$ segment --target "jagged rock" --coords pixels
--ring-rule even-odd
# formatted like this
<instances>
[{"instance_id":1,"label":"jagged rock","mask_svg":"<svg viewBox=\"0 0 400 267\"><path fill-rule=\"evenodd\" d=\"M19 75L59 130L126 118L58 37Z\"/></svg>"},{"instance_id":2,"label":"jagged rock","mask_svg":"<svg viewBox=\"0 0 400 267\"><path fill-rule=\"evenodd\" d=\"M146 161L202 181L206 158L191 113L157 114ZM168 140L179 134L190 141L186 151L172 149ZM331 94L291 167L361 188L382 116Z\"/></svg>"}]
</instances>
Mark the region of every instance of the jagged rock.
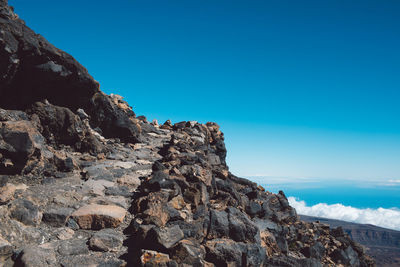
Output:
<instances>
[{"instance_id":1,"label":"jagged rock","mask_svg":"<svg viewBox=\"0 0 400 267\"><path fill-rule=\"evenodd\" d=\"M71 239L74 235L75 232L71 229L66 227L61 227L60 229L59 227L55 233L58 239L60 240L64 240Z\"/></svg>"},{"instance_id":2,"label":"jagged rock","mask_svg":"<svg viewBox=\"0 0 400 267\"><path fill-rule=\"evenodd\" d=\"M187 264L191 266L203 266L203 264L206 252L204 247L201 245L197 243L192 240L184 239L186 240L181 240L177 245L173 247L173 259L179 264Z\"/></svg>"},{"instance_id":3,"label":"jagged rock","mask_svg":"<svg viewBox=\"0 0 400 267\"><path fill-rule=\"evenodd\" d=\"M351 246L350 246L345 249L336 249L332 254L332 259L337 263L346 265L351 266L360 266L360 261L359 261L357 253L353 250Z\"/></svg>"},{"instance_id":4,"label":"jagged rock","mask_svg":"<svg viewBox=\"0 0 400 267\"><path fill-rule=\"evenodd\" d=\"M136 141L140 130L139 126L130 120L135 115L128 105L124 104L122 100L107 96L100 92L98 83L88 74L87 70L68 54L56 48L41 36L36 34L30 29L13 12L4 0L0 10L1 21L0 26L2 30L0 34L0 93L2 97L0 101L0 107L11 109L24 109L34 103L45 99L57 106L66 107L74 111L80 108L84 110L90 115L93 128L100 127L105 137L117 137L129 141Z\"/></svg>"},{"instance_id":5,"label":"jagged rock","mask_svg":"<svg viewBox=\"0 0 400 267\"><path fill-rule=\"evenodd\" d=\"M25 121L29 120L29 116L24 112L19 110L7 110L0 108L0 121L18 121L25 120Z\"/></svg>"},{"instance_id":6,"label":"jagged rock","mask_svg":"<svg viewBox=\"0 0 400 267\"><path fill-rule=\"evenodd\" d=\"M132 196L132 193L128 187L124 186L112 186L114 187L109 187L105 190L105 194L107 195L118 196L128 197Z\"/></svg>"},{"instance_id":7,"label":"jagged rock","mask_svg":"<svg viewBox=\"0 0 400 267\"><path fill-rule=\"evenodd\" d=\"M16 190L17 189L15 185L9 183L4 186L0 188L0 204L5 204L14 198L14 194Z\"/></svg>"},{"instance_id":8,"label":"jagged rock","mask_svg":"<svg viewBox=\"0 0 400 267\"><path fill-rule=\"evenodd\" d=\"M248 241L253 242L257 242L257 238L256 235L258 234L259 230L257 226L244 214L235 208L230 207L228 208L229 222L229 229L230 235L234 241L240 241L244 242Z\"/></svg>"},{"instance_id":9,"label":"jagged rock","mask_svg":"<svg viewBox=\"0 0 400 267\"><path fill-rule=\"evenodd\" d=\"M2 32L0 37L1 62L5 62L0 67L1 82L0 85L2 97L0 102L0 106L4 106L15 109L20 109L35 101L46 98L55 103L73 106L84 104L85 99L89 97L98 91L98 85L87 72L87 70L78 63L69 55L53 46L49 43L41 36L36 34L24 25L23 21L18 18L7 5L3 3L0 13L2 17L1 26Z\"/></svg>"},{"instance_id":10,"label":"jagged rock","mask_svg":"<svg viewBox=\"0 0 400 267\"><path fill-rule=\"evenodd\" d=\"M85 266L92 267L98 267L102 266L107 267L125 267L126 263L123 262L125 261L114 259L107 259L98 254L96 255L85 255L81 254L83 255L75 255L65 256L60 259L60 263L61 267L73 267L82 266L87 267Z\"/></svg>"},{"instance_id":11,"label":"jagged rock","mask_svg":"<svg viewBox=\"0 0 400 267\"><path fill-rule=\"evenodd\" d=\"M122 245L123 241L123 237L119 233L112 229L105 229L95 233L91 238L89 242L90 249L97 251L118 251L118 250Z\"/></svg>"},{"instance_id":12,"label":"jagged rock","mask_svg":"<svg viewBox=\"0 0 400 267\"><path fill-rule=\"evenodd\" d=\"M91 119L90 124L95 128L100 128L103 136L108 138L113 137L119 138L123 141L128 142L132 142L134 143L139 141L138 139L141 129L138 123L133 119L135 115L131 109L121 109L121 107L117 105L107 96L100 92L93 95L91 99L91 105L88 110L90 111Z\"/></svg>"},{"instance_id":13,"label":"jagged rock","mask_svg":"<svg viewBox=\"0 0 400 267\"><path fill-rule=\"evenodd\" d=\"M254 216L258 214L262 211L262 207L261 206L258 202L253 201L249 201L251 202L246 206L246 211L249 215Z\"/></svg>"},{"instance_id":14,"label":"jagged rock","mask_svg":"<svg viewBox=\"0 0 400 267\"><path fill-rule=\"evenodd\" d=\"M113 227L117 227L123 220L126 214L126 210L120 207L113 205L105 205L91 204L81 208L76 211L71 215L82 229L99 229Z\"/></svg>"},{"instance_id":15,"label":"jagged rock","mask_svg":"<svg viewBox=\"0 0 400 267\"><path fill-rule=\"evenodd\" d=\"M50 209L43 213L43 219L42 217L43 222L44 222L54 227L60 227L65 226L66 223L70 216L74 210L70 208L66 208L63 207L59 208L54 208Z\"/></svg>"},{"instance_id":16,"label":"jagged rock","mask_svg":"<svg viewBox=\"0 0 400 267\"><path fill-rule=\"evenodd\" d=\"M80 151L99 153L105 150L103 146L97 138L93 135L88 126L83 123L78 115L74 114L69 108L56 106L55 106L46 101L42 102L36 102L28 109L28 113L37 118L38 118L43 136L45 136L50 144L58 145L62 144L71 146Z\"/></svg>"},{"instance_id":17,"label":"jagged rock","mask_svg":"<svg viewBox=\"0 0 400 267\"><path fill-rule=\"evenodd\" d=\"M79 240L75 240L69 241L71 240L63 241L58 247L58 249L57 249L60 254L64 256L73 255L87 254L89 252L88 248L86 244L86 240L81 240L77 239Z\"/></svg>"},{"instance_id":18,"label":"jagged rock","mask_svg":"<svg viewBox=\"0 0 400 267\"><path fill-rule=\"evenodd\" d=\"M21 173L24 169L28 169L31 164L40 160L41 155L41 151L44 145L44 138L32 124L30 121L8 121L6 122L0 122L0 153L5 157L11 159L11 164L0 168L0 173L11 174L16 174Z\"/></svg>"},{"instance_id":19,"label":"jagged rock","mask_svg":"<svg viewBox=\"0 0 400 267\"><path fill-rule=\"evenodd\" d=\"M275 237L276 243L276 244L281 252L286 255L288 252L289 251L288 246L287 240L283 237L281 236L277 236Z\"/></svg>"},{"instance_id":20,"label":"jagged rock","mask_svg":"<svg viewBox=\"0 0 400 267\"><path fill-rule=\"evenodd\" d=\"M161 126L148 122L145 116L136 117L130 106L118 95L106 95L100 91L98 85L82 66L69 55L59 50L25 26L5 0L0 1L0 175L0 199L0 265L10 267L15 260L15 266L95 266L100 267L151 266L298 266L347 265L369 267L375 265L359 245L353 242L341 228L332 230L322 224L301 222L283 192L274 195L255 183L230 173L226 161L226 151L223 134L216 123L201 124L195 121L172 123L168 120ZM23 191L17 184L22 181L30 186Z\"/></svg>"},{"instance_id":21,"label":"jagged rock","mask_svg":"<svg viewBox=\"0 0 400 267\"><path fill-rule=\"evenodd\" d=\"M98 267L124 267L126 266L126 262L122 260L114 259L112 260L108 260L101 262L96 266Z\"/></svg>"},{"instance_id":22,"label":"jagged rock","mask_svg":"<svg viewBox=\"0 0 400 267\"><path fill-rule=\"evenodd\" d=\"M151 266L164 267L171 266L171 261L168 254L161 253L156 251L147 250L143 250L140 258L142 266Z\"/></svg>"},{"instance_id":23,"label":"jagged rock","mask_svg":"<svg viewBox=\"0 0 400 267\"><path fill-rule=\"evenodd\" d=\"M311 258L310 259L304 258L306 259L300 259L291 257L287 257L280 256L267 259L266 262L265 266L278 267L284 266L297 267L321 267L323 266L320 262L315 259Z\"/></svg>"},{"instance_id":24,"label":"jagged rock","mask_svg":"<svg viewBox=\"0 0 400 267\"><path fill-rule=\"evenodd\" d=\"M215 240L207 241L206 245L207 253L206 260L213 263L217 266L221 266L225 264L230 264L238 266L260 266L263 262L265 258L265 253L262 248L254 244L237 243L231 240L227 239L213 239Z\"/></svg>"},{"instance_id":25,"label":"jagged rock","mask_svg":"<svg viewBox=\"0 0 400 267\"><path fill-rule=\"evenodd\" d=\"M137 200L136 209L139 213L140 211L139 217L142 217L144 221L149 224L154 224L160 227L165 226L169 219L169 216L166 205L161 204L163 203L167 203L169 195L163 192L157 192L151 194L147 197L140 198Z\"/></svg>"},{"instance_id":26,"label":"jagged rock","mask_svg":"<svg viewBox=\"0 0 400 267\"><path fill-rule=\"evenodd\" d=\"M301 250L301 251L304 255L305 256L309 258L310 257L315 258L321 260L325 253L325 249L324 247L320 242L316 242L315 244L310 247L306 247Z\"/></svg>"},{"instance_id":27,"label":"jagged rock","mask_svg":"<svg viewBox=\"0 0 400 267\"><path fill-rule=\"evenodd\" d=\"M104 195L104 192L107 187L111 187L114 186L114 183L110 181L99 179L101 180L91 180L93 179L86 181L83 185L83 191L88 193L89 194L97 195L101 196Z\"/></svg>"},{"instance_id":28,"label":"jagged rock","mask_svg":"<svg viewBox=\"0 0 400 267\"><path fill-rule=\"evenodd\" d=\"M172 128L173 125L172 124L171 120L166 120L163 125L160 126L161 129L168 129L168 130Z\"/></svg>"},{"instance_id":29,"label":"jagged rock","mask_svg":"<svg viewBox=\"0 0 400 267\"><path fill-rule=\"evenodd\" d=\"M7 266L9 263L9 266L11 266L10 259L13 254L13 248L11 244L0 236L0 266Z\"/></svg>"},{"instance_id":30,"label":"jagged rock","mask_svg":"<svg viewBox=\"0 0 400 267\"><path fill-rule=\"evenodd\" d=\"M180 195L179 195L175 197L170 200L169 202L173 208L177 210L181 210L186 207L186 204L182 196Z\"/></svg>"},{"instance_id":31,"label":"jagged rock","mask_svg":"<svg viewBox=\"0 0 400 267\"><path fill-rule=\"evenodd\" d=\"M56 256L54 251L50 249L47 249L35 246L36 247L29 247L25 248L21 251L17 260L17 266L28 267L52 267L57 266L57 261Z\"/></svg>"},{"instance_id":32,"label":"jagged rock","mask_svg":"<svg viewBox=\"0 0 400 267\"><path fill-rule=\"evenodd\" d=\"M117 179L117 183L128 186L134 190L139 186L141 182L138 176L140 175L137 175L127 174Z\"/></svg>"},{"instance_id":33,"label":"jagged rock","mask_svg":"<svg viewBox=\"0 0 400 267\"><path fill-rule=\"evenodd\" d=\"M30 201L25 199L18 199L16 200L10 204L10 216L14 219L19 221L26 225L29 225L34 226L40 223L41 219L42 219L42 215L37 206Z\"/></svg>"},{"instance_id":34,"label":"jagged rock","mask_svg":"<svg viewBox=\"0 0 400 267\"><path fill-rule=\"evenodd\" d=\"M209 239L219 238L224 237L228 237L229 235L229 225L228 214L224 211L211 210L210 213L210 225L208 235L207 235Z\"/></svg>"},{"instance_id":35,"label":"jagged rock","mask_svg":"<svg viewBox=\"0 0 400 267\"><path fill-rule=\"evenodd\" d=\"M151 240L153 246L157 248L162 250L166 250L171 248L178 242L184 238L184 235L182 231L178 225L173 225L175 226L158 228L155 227L150 229L150 230L147 234L147 241Z\"/></svg>"}]
</instances>

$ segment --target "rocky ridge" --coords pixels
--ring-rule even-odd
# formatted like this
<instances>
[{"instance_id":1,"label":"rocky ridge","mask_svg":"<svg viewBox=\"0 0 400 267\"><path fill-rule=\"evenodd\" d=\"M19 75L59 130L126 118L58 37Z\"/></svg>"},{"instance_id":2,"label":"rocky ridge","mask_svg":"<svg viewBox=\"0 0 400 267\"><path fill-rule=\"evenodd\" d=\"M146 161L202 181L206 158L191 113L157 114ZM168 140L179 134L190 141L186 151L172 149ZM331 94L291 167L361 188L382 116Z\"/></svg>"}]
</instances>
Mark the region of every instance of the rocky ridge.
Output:
<instances>
[{"instance_id":1,"label":"rocky ridge","mask_svg":"<svg viewBox=\"0 0 400 267\"><path fill-rule=\"evenodd\" d=\"M330 227L336 227L340 226L349 236L353 240L359 243L365 247L367 254L373 258L378 266L387 267L400 266L400 231L383 228L368 224L363 224L353 223L337 220L318 217L300 215L300 219L308 222L319 221L330 225Z\"/></svg>"},{"instance_id":2,"label":"rocky ridge","mask_svg":"<svg viewBox=\"0 0 400 267\"><path fill-rule=\"evenodd\" d=\"M0 266L44 267L49 266L239 266L374 266L373 262L364 252L364 248L351 240L341 228L331 229L328 225L317 222L308 223L300 220L283 193L273 194L254 183L231 174L225 161L226 153L223 134L216 123L180 122L173 125L169 120L160 126L156 121L149 123L144 116L137 117L130 107L120 96L104 94L85 68L66 53L56 48L27 27L5 0L0 1Z\"/></svg>"}]
</instances>

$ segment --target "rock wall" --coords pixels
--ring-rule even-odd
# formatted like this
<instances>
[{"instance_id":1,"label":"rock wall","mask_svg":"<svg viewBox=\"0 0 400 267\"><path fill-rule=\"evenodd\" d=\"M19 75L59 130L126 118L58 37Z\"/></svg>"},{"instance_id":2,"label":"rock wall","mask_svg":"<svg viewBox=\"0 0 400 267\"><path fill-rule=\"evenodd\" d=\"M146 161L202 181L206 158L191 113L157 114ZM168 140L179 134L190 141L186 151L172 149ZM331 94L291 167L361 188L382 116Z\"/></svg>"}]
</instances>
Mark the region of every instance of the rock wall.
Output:
<instances>
[{"instance_id":1,"label":"rock wall","mask_svg":"<svg viewBox=\"0 0 400 267\"><path fill-rule=\"evenodd\" d=\"M295 210L289 205L284 193L274 194L248 180L237 177L229 172L225 159L226 153L223 134L216 123L179 122L173 125L168 121L161 125L156 122L149 123L144 116L136 117L129 105L116 95L108 96L99 91L97 84L82 66L70 56L54 47L43 38L32 31L16 16L5 0L0 0L0 92L2 96L0 103L0 266L24 266L29 267L64 266L307 266L374 266L373 262L364 252L363 248L348 237L340 228L332 229L321 223L307 223L299 220Z\"/></svg>"}]
</instances>

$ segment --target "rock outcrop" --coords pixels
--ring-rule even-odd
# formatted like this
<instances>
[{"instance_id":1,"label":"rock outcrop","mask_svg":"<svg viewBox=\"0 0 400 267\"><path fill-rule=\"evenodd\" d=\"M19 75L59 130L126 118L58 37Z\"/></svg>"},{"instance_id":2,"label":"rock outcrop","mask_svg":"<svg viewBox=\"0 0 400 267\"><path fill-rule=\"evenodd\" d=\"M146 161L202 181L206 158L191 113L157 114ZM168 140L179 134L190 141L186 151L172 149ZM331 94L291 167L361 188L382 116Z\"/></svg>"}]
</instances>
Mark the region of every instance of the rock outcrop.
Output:
<instances>
[{"instance_id":1,"label":"rock outcrop","mask_svg":"<svg viewBox=\"0 0 400 267\"><path fill-rule=\"evenodd\" d=\"M274 194L252 182L231 174L225 161L226 153L223 134L216 123L203 124L192 121L173 124L169 121L160 126L155 122L150 124L144 116L136 117L130 106L117 95L107 96L100 91L98 85L83 67L69 55L51 45L42 37L26 27L4 0L0 0L0 201L0 266L196 266L374 266L373 262L364 252L363 248L352 240L340 229L330 229L326 224L300 222L295 210L289 205L284 193Z\"/></svg>"},{"instance_id":2,"label":"rock outcrop","mask_svg":"<svg viewBox=\"0 0 400 267\"><path fill-rule=\"evenodd\" d=\"M309 222L319 221L329 225L332 227L342 227L344 231L349 235L351 239L359 243L365 247L367 252L375 261L378 266L387 267L396 266L400 266L400 231L383 228L368 224L360 224L325 218L300 215L300 219Z\"/></svg>"},{"instance_id":3,"label":"rock outcrop","mask_svg":"<svg viewBox=\"0 0 400 267\"><path fill-rule=\"evenodd\" d=\"M137 124L130 122L136 116L123 101L107 96L100 91L98 83L88 74L87 70L70 55L58 49L41 36L35 33L14 13L12 8L8 6L6 0L0 0L0 96L0 107L7 109L16 109L23 110L27 109L36 102L46 100L55 105L69 109L74 112L81 107L91 118L90 123L94 129L99 128L105 137L116 137L132 142L136 142L140 129Z\"/></svg>"}]
</instances>

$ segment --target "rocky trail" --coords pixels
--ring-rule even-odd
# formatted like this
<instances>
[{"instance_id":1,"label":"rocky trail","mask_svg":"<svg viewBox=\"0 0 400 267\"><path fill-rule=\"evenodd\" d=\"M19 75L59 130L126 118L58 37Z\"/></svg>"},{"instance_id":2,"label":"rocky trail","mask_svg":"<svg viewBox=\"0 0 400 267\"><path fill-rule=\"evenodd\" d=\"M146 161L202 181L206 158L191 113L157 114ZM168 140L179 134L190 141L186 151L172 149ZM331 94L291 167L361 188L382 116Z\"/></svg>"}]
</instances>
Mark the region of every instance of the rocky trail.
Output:
<instances>
[{"instance_id":1,"label":"rocky trail","mask_svg":"<svg viewBox=\"0 0 400 267\"><path fill-rule=\"evenodd\" d=\"M333 229L322 223L301 221L283 193L273 194L255 183L231 174L225 160L226 152L223 134L216 123L181 122L173 124L168 120L160 126L156 121L150 122L143 116L137 116L129 105L119 95L107 95L100 91L98 84L73 57L55 47L27 27L5 0L0 0L0 250L0 266L51 267L95 266L100 267L145 266L373 266L373 260L364 253L364 248L350 239L341 228Z\"/></svg>"},{"instance_id":2,"label":"rocky trail","mask_svg":"<svg viewBox=\"0 0 400 267\"><path fill-rule=\"evenodd\" d=\"M129 211L132 203L133 197L142 181L148 179L152 173L152 167L155 161L161 158L158 152L164 144L170 140L170 130L154 129L156 133L149 133L148 142L124 145L118 143L112 144L113 150L105 155L101 154L96 157L86 154L74 152L67 158L73 160L71 164L78 164L81 169L68 172L61 172L49 177L32 177L28 180L23 176L2 176L2 191L1 198L2 204L9 203L1 206L0 232L3 248L20 247L25 247L19 254L16 264L27 266L56 266L58 262L63 266L119 266L123 263L119 258L129 258L127 243L130 236L127 230L134 215ZM25 248L27 243L32 245Z\"/></svg>"}]
</instances>

